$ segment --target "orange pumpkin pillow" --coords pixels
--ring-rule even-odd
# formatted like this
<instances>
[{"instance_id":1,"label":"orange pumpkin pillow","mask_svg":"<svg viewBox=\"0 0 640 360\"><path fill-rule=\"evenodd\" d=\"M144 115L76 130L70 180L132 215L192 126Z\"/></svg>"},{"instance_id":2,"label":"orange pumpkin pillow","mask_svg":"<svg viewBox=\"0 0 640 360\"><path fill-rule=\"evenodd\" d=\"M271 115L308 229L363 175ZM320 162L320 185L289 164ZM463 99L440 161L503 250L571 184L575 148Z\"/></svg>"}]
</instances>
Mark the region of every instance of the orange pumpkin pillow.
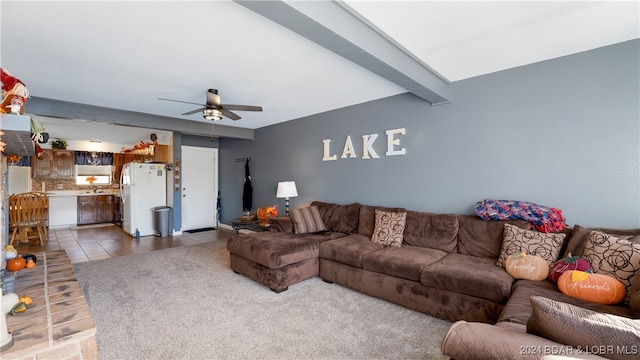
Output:
<instances>
[{"instance_id":1,"label":"orange pumpkin pillow","mask_svg":"<svg viewBox=\"0 0 640 360\"><path fill-rule=\"evenodd\" d=\"M549 273L549 266L546 260L539 256L533 255L528 255L524 252L520 253L514 254L506 258L505 265L505 270L515 279L522 279L538 281L546 279Z\"/></svg>"},{"instance_id":2,"label":"orange pumpkin pillow","mask_svg":"<svg viewBox=\"0 0 640 360\"><path fill-rule=\"evenodd\" d=\"M626 291L625 286L618 280L611 276L606 275L575 270L569 270L561 275L558 281L558 287L561 292L569 296L591 302L602 304L614 304L618 303L624 299Z\"/></svg>"}]
</instances>

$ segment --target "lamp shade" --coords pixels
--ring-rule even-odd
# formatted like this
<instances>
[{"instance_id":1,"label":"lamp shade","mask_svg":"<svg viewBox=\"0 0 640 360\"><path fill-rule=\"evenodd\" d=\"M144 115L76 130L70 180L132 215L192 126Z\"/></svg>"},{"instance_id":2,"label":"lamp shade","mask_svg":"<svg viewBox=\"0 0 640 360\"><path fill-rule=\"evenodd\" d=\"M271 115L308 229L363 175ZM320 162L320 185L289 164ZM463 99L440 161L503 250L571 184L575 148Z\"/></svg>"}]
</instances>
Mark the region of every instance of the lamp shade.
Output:
<instances>
[{"instance_id":1,"label":"lamp shade","mask_svg":"<svg viewBox=\"0 0 640 360\"><path fill-rule=\"evenodd\" d=\"M276 198L284 198L297 197L298 195L296 185L294 181L284 181L278 183Z\"/></svg>"}]
</instances>

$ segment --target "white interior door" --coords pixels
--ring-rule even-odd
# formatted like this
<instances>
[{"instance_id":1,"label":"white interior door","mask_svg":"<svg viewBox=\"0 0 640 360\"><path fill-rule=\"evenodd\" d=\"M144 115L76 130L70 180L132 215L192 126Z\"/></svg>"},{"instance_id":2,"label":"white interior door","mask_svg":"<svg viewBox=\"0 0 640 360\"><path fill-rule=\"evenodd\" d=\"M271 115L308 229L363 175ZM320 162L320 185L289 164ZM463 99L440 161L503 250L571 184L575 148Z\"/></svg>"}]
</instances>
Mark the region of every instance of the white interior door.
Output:
<instances>
[{"instance_id":1,"label":"white interior door","mask_svg":"<svg viewBox=\"0 0 640 360\"><path fill-rule=\"evenodd\" d=\"M182 158L182 167L181 171L182 181L182 231L211 227L215 227L217 224L216 214L218 186L218 149L187 146L181 146Z\"/></svg>"}]
</instances>

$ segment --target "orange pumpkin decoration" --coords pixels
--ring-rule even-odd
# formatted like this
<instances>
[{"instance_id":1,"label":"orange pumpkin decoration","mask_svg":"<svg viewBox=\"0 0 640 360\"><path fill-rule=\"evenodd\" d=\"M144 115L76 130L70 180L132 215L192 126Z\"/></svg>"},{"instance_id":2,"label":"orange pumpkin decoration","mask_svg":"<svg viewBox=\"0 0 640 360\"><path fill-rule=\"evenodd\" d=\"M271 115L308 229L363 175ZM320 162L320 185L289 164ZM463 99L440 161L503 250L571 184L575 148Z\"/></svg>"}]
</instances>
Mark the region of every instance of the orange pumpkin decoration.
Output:
<instances>
[{"instance_id":1,"label":"orange pumpkin decoration","mask_svg":"<svg viewBox=\"0 0 640 360\"><path fill-rule=\"evenodd\" d=\"M549 266L546 260L539 256L535 255L527 255L525 252L513 254L512 256L507 257L505 264L505 270L515 279L524 279L538 281L546 279L549 273Z\"/></svg>"},{"instance_id":2,"label":"orange pumpkin decoration","mask_svg":"<svg viewBox=\"0 0 640 360\"><path fill-rule=\"evenodd\" d=\"M34 268L36 265L37 264L33 261L34 260L30 258L26 263L25 266L27 268Z\"/></svg>"},{"instance_id":3,"label":"orange pumpkin decoration","mask_svg":"<svg viewBox=\"0 0 640 360\"><path fill-rule=\"evenodd\" d=\"M258 219L263 220L268 219L267 212L267 207L259 207L256 212Z\"/></svg>"},{"instance_id":4,"label":"orange pumpkin decoration","mask_svg":"<svg viewBox=\"0 0 640 360\"><path fill-rule=\"evenodd\" d=\"M18 271L24 268L26 264L25 258L17 257L15 258L9 259L6 264L6 269L10 271Z\"/></svg>"},{"instance_id":5,"label":"orange pumpkin decoration","mask_svg":"<svg viewBox=\"0 0 640 360\"><path fill-rule=\"evenodd\" d=\"M618 280L608 275L592 273L575 270L569 270L562 274L558 280L558 287L561 292L567 295L580 299L601 304L616 304L623 300L626 290L623 284Z\"/></svg>"}]
</instances>

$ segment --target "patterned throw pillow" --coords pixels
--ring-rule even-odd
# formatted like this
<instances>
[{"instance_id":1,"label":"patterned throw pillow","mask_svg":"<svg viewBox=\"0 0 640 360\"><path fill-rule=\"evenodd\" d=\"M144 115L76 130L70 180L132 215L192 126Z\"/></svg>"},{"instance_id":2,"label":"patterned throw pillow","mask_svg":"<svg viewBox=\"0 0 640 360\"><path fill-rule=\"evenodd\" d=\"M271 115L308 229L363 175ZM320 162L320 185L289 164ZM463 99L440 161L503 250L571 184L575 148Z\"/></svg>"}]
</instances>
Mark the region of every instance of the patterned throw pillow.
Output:
<instances>
[{"instance_id":1,"label":"patterned throw pillow","mask_svg":"<svg viewBox=\"0 0 640 360\"><path fill-rule=\"evenodd\" d=\"M375 224L373 233L371 239L372 242L388 246L400 247L402 243L406 219L406 212L388 212L379 210L375 210Z\"/></svg>"},{"instance_id":2,"label":"patterned throw pillow","mask_svg":"<svg viewBox=\"0 0 640 360\"><path fill-rule=\"evenodd\" d=\"M640 267L640 244L598 231L592 231L589 236L589 240L586 246L582 257L589 262L593 269L594 273L611 275L620 281L625 286L626 292L624 303L628 304L630 299L630 290L631 282L634 276L639 273Z\"/></svg>"},{"instance_id":3,"label":"patterned throw pillow","mask_svg":"<svg viewBox=\"0 0 640 360\"><path fill-rule=\"evenodd\" d=\"M508 256L518 253L524 252L530 255L536 255L541 257L546 260L549 265L556 261L563 243L566 234L554 233L543 233L532 230L527 230L505 223L504 227L502 249L496 265L503 267Z\"/></svg>"},{"instance_id":4,"label":"patterned throw pillow","mask_svg":"<svg viewBox=\"0 0 640 360\"><path fill-rule=\"evenodd\" d=\"M297 234L311 233L323 231L327 231L327 228L324 223L316 206L311 206L309 207L290 210L290 216L293 222L294 226L294 232Z\"/></svg>"}]
</instances>

